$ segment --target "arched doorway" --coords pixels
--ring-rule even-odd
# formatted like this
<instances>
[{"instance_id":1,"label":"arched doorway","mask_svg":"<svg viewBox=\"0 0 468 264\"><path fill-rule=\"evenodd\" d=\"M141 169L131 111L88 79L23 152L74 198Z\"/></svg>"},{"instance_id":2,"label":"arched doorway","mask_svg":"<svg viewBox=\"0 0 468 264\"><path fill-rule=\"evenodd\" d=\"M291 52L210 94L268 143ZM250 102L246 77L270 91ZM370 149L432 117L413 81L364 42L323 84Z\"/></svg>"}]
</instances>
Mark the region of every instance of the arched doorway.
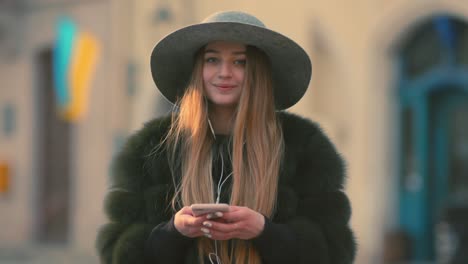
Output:
<instances>
[{"instance_id":1,"label":"arched doorway","mask_svg":"<svg viewBox=\"0 0 468 264\"><path fill-rule=\"evenodd\" d=\"M399 156L400 165L399 198L400 224L412 239L412 260L427 261L434 260L434 234L435 226L443 209L452 202L468 198L468 24L460 19L445 15L437 15L426 19L416 25L407 35L398 48L399 83L400 143L401 143Z\"/></svg>"},{"instance_id":2,"label":"arched doorway","mask_svg":"<svg viewBox=\"0 0 468 264\"><path fill-rule=\"evenodd\" d=\"M69 238L70 214L71 166L71 144L70 144L72 128L71 124L58 117L56 108L55 97L52 78L52 48L46 48L39 51L35 59L37 75L37 81L35 85L36 93L37 110L34 114L36 120L38 149L36 156L38 166L36 184L35 188L37 193L35 204L36 216L36 239L38 243L59 245L67 243Z\"/></svg>"}]
</instances>

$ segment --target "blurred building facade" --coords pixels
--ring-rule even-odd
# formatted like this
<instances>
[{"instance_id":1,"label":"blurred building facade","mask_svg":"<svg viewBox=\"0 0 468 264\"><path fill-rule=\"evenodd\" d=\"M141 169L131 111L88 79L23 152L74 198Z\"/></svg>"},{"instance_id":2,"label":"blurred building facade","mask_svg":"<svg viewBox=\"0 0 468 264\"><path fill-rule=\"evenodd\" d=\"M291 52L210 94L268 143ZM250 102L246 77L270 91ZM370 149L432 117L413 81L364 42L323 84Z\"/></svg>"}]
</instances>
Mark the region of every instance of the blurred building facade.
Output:
<instances>
[{"instance_id":1,"label":"blurred building facade","mask_svg":"<svg viewBox=\"0 0 468 264\"><path fill-rule=\"evenodd\" d=\"M456 0L423 1L387 0L274 1L146 0L25 0L21 1L0 1L0 160L7 169L8 179L7 187L0 195L0 248L28 248L46 244L57 245L71 251L94 255L94 241L97 229L106 220L101 209L108 182L110 160L128 134L141 127L146 120L170 112L170 107L155 88L149 70L149 57L156 42L171 31L185 25L198 22L211 13L222 10L242 10L256 15L271 29L284 33L302 45L312 58L313 74L311 85L302 101L289 110L318 121L332 138L348 164L347 192L351 199L353 210L352 225L356 233L359 249L356 263L381 263L387 254L410 254L414 260L435 260L435 229L438 213L449 200L465 196L468 191L467 122L467 52L460 47L467 46L468 2ZM91 84L87 115L75 122L64 122L55 113L51 76L52 53L57 17L68 15L82 28L93 33L100 41L102 48L96 72ZM396 253L388 248L399 234L408 239L408 248Z\"/></svg>"}]
</instances>

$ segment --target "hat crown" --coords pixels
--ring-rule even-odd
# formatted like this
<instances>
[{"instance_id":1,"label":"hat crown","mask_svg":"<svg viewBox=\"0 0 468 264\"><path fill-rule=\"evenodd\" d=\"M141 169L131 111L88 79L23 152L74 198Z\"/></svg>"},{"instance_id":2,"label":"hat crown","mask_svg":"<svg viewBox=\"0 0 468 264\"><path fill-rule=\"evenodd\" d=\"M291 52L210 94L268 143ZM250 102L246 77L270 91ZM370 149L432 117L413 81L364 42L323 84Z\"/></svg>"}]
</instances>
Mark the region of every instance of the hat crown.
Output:
<instances>
[{"instance_id":1,"label":"hat crown","mask_svg":"<svg viewBox=\"0 0 468 264\"><path fill-rule=\"evenodd\" d=\"M202 23L218 23L222 22L237 23L253 25L254 26L266 28L266 27L263 22L262 22L257 18L249 14L243 12L237 11L228 11L224 12L221 12L215 13L203 20Z\"/></svg>"}]
</instances>

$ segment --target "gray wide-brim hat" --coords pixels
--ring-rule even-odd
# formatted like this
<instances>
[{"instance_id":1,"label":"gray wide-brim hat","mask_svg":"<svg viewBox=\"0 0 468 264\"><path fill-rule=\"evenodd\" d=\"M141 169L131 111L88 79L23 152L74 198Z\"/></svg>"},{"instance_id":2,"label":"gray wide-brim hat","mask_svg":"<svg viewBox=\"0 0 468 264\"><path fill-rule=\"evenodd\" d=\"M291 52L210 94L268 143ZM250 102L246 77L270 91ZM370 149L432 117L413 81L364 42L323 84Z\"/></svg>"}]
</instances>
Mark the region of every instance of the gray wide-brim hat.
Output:
<instances>
[{"instance_id":1,"label":"gray wide-brim hat","mask_svg":"<svg viewBox=\"0 0 468 264\"><path fill-rule=\"evenodd\" d=\"M175 103L183 94L190 80L196 52L208 43L214 41L229 41L238 42L257 47L267 54L271 62L275 105L276 110L289 108L299 101L307 90L311 77L312 66L308 55L296 42L281 34L266 28L264 24L254 16L239 11L227 11L213 14L200 23L188 26L172 32L157 43L153 50L150 63L153 80L160 91L170 102Z\"/></svg>"}]
</instances>

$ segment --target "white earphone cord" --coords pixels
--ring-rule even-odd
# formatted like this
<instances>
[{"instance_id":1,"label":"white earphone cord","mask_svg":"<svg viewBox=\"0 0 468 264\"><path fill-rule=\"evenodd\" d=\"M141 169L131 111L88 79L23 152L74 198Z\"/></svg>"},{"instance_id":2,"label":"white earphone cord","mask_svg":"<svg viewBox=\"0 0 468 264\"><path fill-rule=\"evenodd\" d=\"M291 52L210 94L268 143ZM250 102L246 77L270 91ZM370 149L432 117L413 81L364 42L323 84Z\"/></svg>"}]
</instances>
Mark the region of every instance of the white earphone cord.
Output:
<instances>
[{"instance_id":1,"label":"white earphone cord","mask_svg":"<svg viewBox=\"0 0 468 264\"><path fill-rule=\"evenodd\" d=\"M221 151L219 151L219 155L221 159L221 171L220 178L217 185L217 190L216 197L217 195L216 202L217 203L219 203L221 194L222 188L226 181L232 176L233 172L229 173L226 177L226 178L223 177L224 171L224 159ZM215 247L215 252L213 253L214 252L209 253L209 259L211 264L215 264L212 258L213 256L215 259L217 264L222 264L221 261L220 257L218 255L218 245L217 240L214 241ZM214 131L211 124L210 120L208 118L208 122L213 135L216 138Z\"/></svg>"}]
</instances>

